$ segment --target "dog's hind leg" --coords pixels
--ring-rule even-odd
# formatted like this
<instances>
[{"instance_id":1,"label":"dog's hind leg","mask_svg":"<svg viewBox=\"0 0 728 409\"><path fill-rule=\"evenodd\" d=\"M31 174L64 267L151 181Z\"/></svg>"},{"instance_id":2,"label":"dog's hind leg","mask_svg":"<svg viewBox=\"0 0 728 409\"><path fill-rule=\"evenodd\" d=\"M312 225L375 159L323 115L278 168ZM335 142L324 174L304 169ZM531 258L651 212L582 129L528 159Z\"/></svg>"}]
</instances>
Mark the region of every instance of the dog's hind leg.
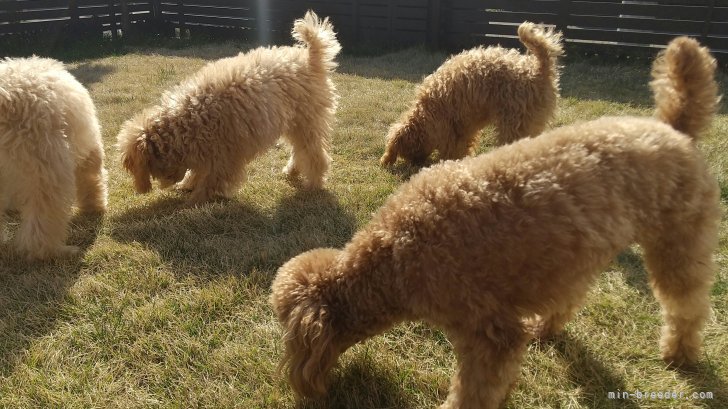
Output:
<instances>
[{"instance_id":1,"label":"dog's hind leg","mask_svg":"<svg viewBox=\"0 0 728 409\"><path fill-rule=\"evenodd\" d=\"M44 158L22 155L18 157L18 168L23 170L23 179L18 190L18 207L21 217L21 222L14 240L18 250L34 258L45 258L75 254L78 250L77 246L65 246L75 190L74 175L74 165L69 153L62 144L62 138L57 137L58 146L47 147Z\"/></svg>"},{"instance_id":2,"label":"dog's hind leg","mask_svg":"<svg viewBox=\"0 0 728 409\"><path fill-rule=\"evenodd\" d=\"M712 199L715 203L694 220L683 220L667 225L658 239L643 243L646 265L650 275L650 284L656 297L661 304L664 323L660 344L663 361L676 367L688 367L697 362L701 344L700 332L710 313L710 289L714 278L715 266L712 260L712 255L717 245L717 232L719 217L717 206L717 199Z\"/></svg>"},{"instance_id":3,"label":"dog's hind leg","mask_svg":"<svg viewBox=\"0 0 728 409\"><path fill-rule=\"evenodd\" d=\"M439 409L498 409L514 385L520 372L521 361L526 348L528 336L518 319L508 320L488 317L488 328L454 334L452 339L458 362L456 371L452 379L448 398Z\"/></svg>"},{"instance_id":4,"label":"dog's hind leg","mask_svg":"<svg viewBox=\"0 0 728 409\"><path fill-rule=\"evenodd\" d=\"M288 139L292 146L292 152L291 157L283 172L290 176L294 176L300 173L305 179L305 186L312 188L319 188L323 186L325 179L325 175L328 170L331 159L327 151L327 143L328 125L313 126L309 124L305 127L301 127L291 130Z\"/></svg>"},{"instance_id":5,"label":"dog's hind leg","mask_svg":"<svg viewBox=\"0 0 728 409\"><path fill-rule=\"evenodd\" d=\"M81 211L86 212L102 212L106 209L107 200L106 177L106 172L103 166L103 153L100 146L90 152L88 156L76 167L75 175L77 192L77 203Z\"/></svg>"}]
</instances>

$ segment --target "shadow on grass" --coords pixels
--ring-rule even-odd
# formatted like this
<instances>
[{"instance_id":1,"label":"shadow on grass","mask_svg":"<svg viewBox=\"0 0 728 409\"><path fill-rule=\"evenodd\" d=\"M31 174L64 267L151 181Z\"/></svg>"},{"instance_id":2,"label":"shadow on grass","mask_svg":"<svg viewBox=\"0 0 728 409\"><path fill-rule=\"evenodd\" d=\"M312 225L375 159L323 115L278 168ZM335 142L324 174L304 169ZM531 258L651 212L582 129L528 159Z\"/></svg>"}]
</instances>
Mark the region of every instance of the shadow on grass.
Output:
<instances>
[{"instance_id":1,"label":"shadow on grass","mask_svg":"<svg viewBox=\"0 0 728 409\"><path fill-rule=\"evenodd\" d=\"M648 282L648 276L641 256L632 249L627 249L618 255L615 262L621 269L626 284L638 291L640 295L647 296L651 295L651 289Z\"/></svg>"},{"instance_id":2,"label":"shadow on grass","mask_svg":"<svg viewBox=\"0 0 728 409\"><path fill-rule=\"evenodd\" d=\"M230 200L216 202L193 208L183 208L183 197L172 197L158 201L146 206L133 208L112 219L111 236L122 242L139 242L156 251L163 260L175 266L177 271L187 274L220 274L224 273L247 274L255 269L275 269L292 257L304 251L319 247L340 247L350 239L355 227L355 218L342 208L335 196L324 190L300 191L279 201L273 209L261 209L252 204Z\"/></svg>"},{"instance_id":3,"label":"shadow on grass","mask_svg":"<svg viewBox=\"0 0 728 409\"><path fill-rule=\"evenodd\" d=\"M419 83L428 75L435 71L447 58L446 53L429 51L422 47L415 47L377 55L358 55L346 54L338 58L339 64L338 73L388 80L402 80L414 83Z\"/></svg>"},{"instance_id":4,"label":"shadow on grass","mask_svg":"<svg viewBox=\"0 0 728 409\"><path fill-rule=\"evenodd\" d=\"M105 77L115 71L115 67L108 64L90 63L86 62L81 64L76 67L68 70L69 72L81 82L85 86L101 82Z\"/></svg>"},{"instance_id":5,"label":"shadow on grass","mask_svg":"<svg viewBox=\"0 0 728 409\"><path fill-rule=\"evenodd\" d=\"M414 175L418 173L422 170L437 163L429 160L420 166L418 165L414 165L408 162L402 160L398 160L395 164L387 167L385 169L392 174L397 176L403 182L408 180Z\"/></svg>"},{"instance_id":6,"label":"shadow on grass","mask_svg":"<svg viewBox=\"0 0 728 409\"><path fill-rule=\"evenodd\" d=\"M315 401L301 401L296 405L296 409L323 409L356 408L364 409L387 408L414 409L403 390L401 385L395 382L397 376L374 366L370 359L364 357L356 359L340 369L328 388L328 393L325 398Z\"/></svg>"},{"instance_id":7,"label":"shadow on grass","mask_svg":"<svg viewBox=\"0 0 728 409\"><path fill-rule=\"evenodd\" d=\"M572 382L579 386L590 399L585 406L604 408L638 408L642 406L637 403L649 402L635 398L615 399L610 399L608 392L624 392L631 393L636 392L628 389L621 377L605 366L590 352L588 347L578 340L567 333L563 333L546 342L554 347L565 361L569 363L569 373ZM710 408L723 408L728 407L728 386L713 366L700 361L694 372L677 371L678 375L688 381L693 387L696 392L713 392L713 399L699 399L700 404Z\"/></svg>"},{"instance_id":8,"label":"shadow on grass","mask_svg":"<svg viewBox=\"0 0 728 409\"><path fill-rule=\"evenodd\" d=\"M690 372L679 371L679 376L684 379L692 385L696 393L712 393L712 398L698 399L693 399L708 408L715 409L721 409L728 408L728 385L717 371L714 365L700 361L694 371Z\"/></svg>"},{"instance_id":9,"label":"shadow on grass","mask_svg":"<svg viewBox=\"0 0 728 409\"><path fill-rule=\"evenodd\" d=\"M0 377L8 375L21 355L36 338L46 335L53 330L61 312L61 306L70 288L76 281L84 265L83 256L87 248L93 244L99 232L102 219L100 215L77 215L71 220L72 232L68 240L68 244L79 246L82 250L76 257L47 261L27 261L23 256L8 250L8 244L3 244L0 253Z\"/></svg>"},{"instance_id":10,"label":"shadow on grass","mask_svg":"<svg viewBox=\"0 0 728 409\"><path fill-rule=\"evenodd\" d=\"M621 408L636 409L640 407L632 399L612 399L608 398L608 392L629 392L623 379L611 369L606 366L590 352L589 348L579 340L564 332L546 342L551 345L569 365L569 375L572 382L580 387L584 394L590 401L584 402L586 407L611 408Z\"/></svg>"}]
</instances>

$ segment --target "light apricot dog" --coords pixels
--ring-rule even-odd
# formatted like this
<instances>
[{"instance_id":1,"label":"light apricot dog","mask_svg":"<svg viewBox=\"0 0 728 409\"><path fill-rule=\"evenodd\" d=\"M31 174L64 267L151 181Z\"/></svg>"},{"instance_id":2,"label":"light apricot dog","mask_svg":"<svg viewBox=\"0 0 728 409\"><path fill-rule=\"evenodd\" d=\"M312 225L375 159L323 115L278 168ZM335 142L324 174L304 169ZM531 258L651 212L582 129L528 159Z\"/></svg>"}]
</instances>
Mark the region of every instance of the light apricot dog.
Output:
<instances>
[{"instance_id":1,"label":"light apricot dog","mask_svg":"<svg viewBox=\"0 0 728 409\"><path fill-rule=\"evenodd\" d=\"M20 211L21 223L14 239L17 249L28 257L43 259L77 253L78 247L65 245L74 199L82 212L101 212L105 210L107 198L106 183L106 172L103 166L104 151L94 105L87 91L58 61L34 57L30 58L5 59L0 62L0 230L4 230L3 215L7 209L16 209Z\"/></svg>"},{"instance_id":2,"label":"light apricot dog","mask_svg":"<svg viewBox=\"0 0 728 409\"><path fill-rule=\"evenodd\" d=\"M385 152L380 161L385 166L394 164L399 157L419 165L425 161L433 151L437 150L441 159L459 159L471 153L477 143L480 130L489 123L495 125L497 142L503 145L521 138L540 134L554 114L559 94L559 69L556 58L563 53L560 33L524 21L518 28L519 39L530 52L524 56L514 49L507 49L497 46L484 48L480 47L465 51L450 58L432 74L425 78L410 109L390 129L386 142Z\"/></svg>"},{"instance_id":3,"label":"light apricot dog","mask_svg":"<svg viewBox=\"0 0 728 409\"><path fill-rule=\"evenodd\" d=\"M293 152L283 172L290 176L302 174L308 187L321 187L329 166L328 137L332 127L338 96L329 75L336 65L333 59L341 49L328 18L322 21L311 11L294 23L292 34L300 46L261 48L210 63L194 75L164 94L160 104L125 122L118 136L118 144L124 168L132 174L136 191L143 194L151 189L151 178L158 179L163 189L184 179L180 187L192 191L187 204L203 203L217 196L230 197L245 179L245 166L276 143L282 135L292 144Z\"/></svg>"},{"instance_id":4,"label":"light apricot dog","mask_svg":"<svg viewBox=\"0 0 728 409\"><path fill-rule=\"evenodd\" d=\"M717 245L717 231L720 217L719 188L695 143L700 133L708 126L717 106L717 86L714 80L715 60L694 40L683 37L674 40L654 64L652 85L657 105L656 118L607 117L553 130L534 138L525 139L474 158L445 162L420 172L391 196L368 224L342 249L317 249L298 255L280 268L272 286L271 304L284 328L284 362L292 388L300 395L314 397L326 392L326 377L344 350L405 320L424 320L443 329L452 342L459 361L444 408L498 408L518 376L522 356L532 332L526 321L537 319L538 337L559 332L585 299L588 289L600 272L621 251L636 241L643 247L652 290L662 306L664 325L660 343L663 361L678 367L696 363L701 345L700 332L710 311L709 292L714 275L712 254Z\"/></svg>"}]
</instances>

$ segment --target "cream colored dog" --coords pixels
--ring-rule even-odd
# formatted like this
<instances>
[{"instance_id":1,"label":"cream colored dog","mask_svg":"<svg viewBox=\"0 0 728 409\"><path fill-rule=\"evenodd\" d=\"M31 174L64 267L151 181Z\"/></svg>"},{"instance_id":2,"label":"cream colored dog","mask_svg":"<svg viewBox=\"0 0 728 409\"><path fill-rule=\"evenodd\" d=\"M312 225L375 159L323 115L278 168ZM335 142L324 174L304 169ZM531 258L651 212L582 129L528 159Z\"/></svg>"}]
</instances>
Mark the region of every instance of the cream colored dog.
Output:
<instances>
[{"instance_id":1,"label":"cream colored dog","mask_svg":"<svg viewBox=\"0 0 728 409\"><path fill-rule=\"evenodd\" d=\"M561 34L525 21L518 29L518 37L530 52L524 56L516 50L499 47L478 47L461 53L450 58L432 74L425 78L410 109L391 127L387 137L385 151L380 161L382 165L393 165L399 157L417 164L422 164L433 151L437 150L441 159L459 159L471 153L477 143L480 130L488 124L495 125L497 142L502 145L524 137L537 135L542 132L554 113L559 95L559 80L560 74L556 59L562 53Z\"/></svg>"},{"instance_id":2,"label":"cream colored dog","mask_svg":"<svg viewBox=\"0 0 728 409\"><path fill-rule=\"evenodd\" d=\"M308 187L321 187L329 166L328 137L331 131L338 97L329 76L336 65L333 59L341 49L329 20L321 20L311 11L295 22L292 35L301 44L291 47L261 48L210 63L194 75L163 95L161 103L126 122L118 135L118 144L124 168L133 175L136 192L145 193L151 189L151 178L158 179L162 188L173 185L184 178L181 187L192 192L188 200L190 205L210 200L216 196L231 197L245 179L245 166L276 143L281 135L291 143L293 151L284 173L290 176L302 174Z\"/></svg>"},{"instance_id":3,"label":"cream colored dog","mask_svg":"<svg viewBox=\"0 0 728 409\"><path fill-rule=\"evenodd\" d=\"M714 80L715 60L694 40L682 37L672 41L653 69L657 118L608 117L556 129L534 138L524 139L475 158L445 162L423 171L404 184L343 249L317 249L298 255L280 268L273 283L271 303L284 329L284 361L291 386L298 395L313 397L326 393L326 377L344 350L405 320L425 320L445 330L459 359L444 408L498 409L520 373L520 363L533 329L526 322L534 319L538 337L559 332L584 301L590 285L618 253L636 241L643 247L652 290L662 307L664 324L660 345L664 362L678 367L694 364L699 356L702 329L710 310L710 290L715 268L713 261L721 212L718 185L695 143L700 134L709 124L717 106L717 86Z\"/></svg>"},{"instance_id":4,"label":"cream colored dog","mask_svg":"<svg viewBox=\"0 0 728 409\"><path fill-rule=\"evenodd\" d=\"M87 90L56 60L33 57L29 58L7 59L0 62L0 221L6 209L18 209L22 220L14 239L17 248L31 258L48 258L76 253L79 249L65 244L74 196L82 212L100 212L105 210L107 197L106 186L106 173L103 166L104 152L94 105Z\"/></svg>"}]
</instances>

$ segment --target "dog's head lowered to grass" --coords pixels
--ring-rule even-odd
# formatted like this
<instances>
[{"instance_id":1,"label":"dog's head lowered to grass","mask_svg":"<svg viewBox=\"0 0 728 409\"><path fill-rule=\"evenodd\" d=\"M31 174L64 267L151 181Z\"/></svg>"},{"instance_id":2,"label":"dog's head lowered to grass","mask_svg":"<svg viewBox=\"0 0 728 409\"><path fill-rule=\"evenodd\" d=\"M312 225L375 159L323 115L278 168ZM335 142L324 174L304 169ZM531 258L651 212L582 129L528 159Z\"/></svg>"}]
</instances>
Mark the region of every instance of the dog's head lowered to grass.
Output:
<instances>
[{"instance_id":1,"label":"dog's head lowered to grass","mask_svg":"<svg viewBox=\"0 0 728 409\"><path fill-rule=\"evenodd\" d=\"M298 395L312 398L324 395L327 387L326 381L328 373L335 365L340 354L358 341L351 331L343 330L344 322L336 317L336 302L331 292L332 286L328 285L335 277L335 267L340 250L330 249L317 249L302 254L290 260L281 267L272 286L271 303L284 329L285 353L280 367L287 369L290 384Z\"/></svg>"},{"instance_id":2,"label":"dog's head lowered to grass","mask_svg":"<svg viewBox=\"0 0 728 409\"><path fill-rule=\"evenodd\" d=\"M122 167L134 177L134 187L137 193L148 193L152 188L151 179L158 180L162 189L173 185L182 180L187 170L180 160L171 160L174 155L169 149L163 138L156 131L154 123L145 124L145 119L155 117L146 111L140 115L124 123L118 137L118 148L121 154Z\"/></svg>"}]
</instances>

